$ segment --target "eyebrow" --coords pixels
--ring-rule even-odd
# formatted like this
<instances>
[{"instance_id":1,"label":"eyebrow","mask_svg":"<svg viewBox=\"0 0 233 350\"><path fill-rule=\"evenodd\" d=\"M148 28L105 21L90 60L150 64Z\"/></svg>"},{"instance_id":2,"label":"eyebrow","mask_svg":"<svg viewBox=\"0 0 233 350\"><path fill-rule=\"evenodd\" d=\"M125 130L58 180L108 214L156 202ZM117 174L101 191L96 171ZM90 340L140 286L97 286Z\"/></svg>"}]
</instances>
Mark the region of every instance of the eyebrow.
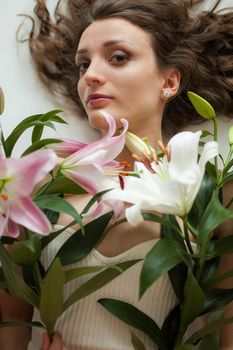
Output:
<instances>
[{"instance_id":1,"label":"eyebrow","mask_svg":"<svg viewBox=\"0 0 233 350\"><path fill-rule=\"evenodd\" d=\"M128 41L119 39L120 40L110 40L104 43L103 46L103 47L107 47L112 46L119 43L126 43L131 44ZM87 53L88 50L86 48L82 48L78 50L77 49L76 55Z\"/></svg>"}]
</instances>

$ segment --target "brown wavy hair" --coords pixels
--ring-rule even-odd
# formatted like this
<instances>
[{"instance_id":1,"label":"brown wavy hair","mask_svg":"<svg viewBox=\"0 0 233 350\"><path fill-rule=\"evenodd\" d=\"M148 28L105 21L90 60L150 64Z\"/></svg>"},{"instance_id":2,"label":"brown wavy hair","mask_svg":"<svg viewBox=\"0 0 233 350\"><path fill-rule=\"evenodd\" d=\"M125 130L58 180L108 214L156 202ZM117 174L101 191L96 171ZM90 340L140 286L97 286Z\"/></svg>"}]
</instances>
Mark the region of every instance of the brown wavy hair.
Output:
<instances>
[{"instance_id":1,"label":"brown wavy hair","mask_svg":"<svg viewBox=\"0 0 233 350\"><path fill-rule=\"evenodd\" d=\"M233 117L233 12L223 13L215 13L214 10L220 1L217 1L215 8L210 11L201 13L194 17L189 16L189 8L195 3L202 2L198 0L181 0L177 1L153 0L59 0L52 17L46 6L45 0L38 0L34 9L36 18L32 20L33 24L29 39L29 45L32 57L40 77L49 89L55 93L59 93L73 101L83 116L85 113L77 92L78 71L75 62L75 56L78 43L83 32L93 21L107 18L120 17L140 27L151 36L154 50L160 69L164 70L170 67L176 67L181 72L181 82L179 90L176 96L168 102L164 112L163 121L163 132L174 132L190 123L200 122L200 118L191 105L187 97L187 91L191 90L205 98L210 102L218 113ZM38 28L35 24L35 19L38 23Z\"/></svg>"}]
</instances>

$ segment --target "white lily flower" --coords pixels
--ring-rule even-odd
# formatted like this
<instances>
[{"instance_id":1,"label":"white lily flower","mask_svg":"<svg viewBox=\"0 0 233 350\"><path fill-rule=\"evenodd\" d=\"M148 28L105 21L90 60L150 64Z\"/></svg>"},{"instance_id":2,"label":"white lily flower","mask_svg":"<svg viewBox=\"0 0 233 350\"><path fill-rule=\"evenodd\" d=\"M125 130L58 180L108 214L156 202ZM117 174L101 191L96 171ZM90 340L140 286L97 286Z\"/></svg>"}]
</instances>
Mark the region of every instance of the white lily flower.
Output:
<instances>
[{"instance_id":1,"label":"white lily flower","mask_svg":"<svg viewBox=\"0 0 233 350\"><path fill-rule=\"evenodd\" d=\"M115 189L109 192L105 195L108 199L112 198L118 200L127 202L133 204L131 207L126 209L126 216L129 223L135 226L144 219L141 214L141 210L147 210L154 211L166 214L171 214L183 217L189 213L199 189L205 172L206 163L214 157L218 155L218 144L214 141L206 142L198 162L198 147L201 131L196 132L182 132L174 136L168 144L171 151L170 160L165 157L160 159L158 163L153 162L151 165L155 173L150 172L142 163L135 163L136 171L140 171L140 178L130 176L125 179L124 189Z\"/></svg>"}]
</instances>

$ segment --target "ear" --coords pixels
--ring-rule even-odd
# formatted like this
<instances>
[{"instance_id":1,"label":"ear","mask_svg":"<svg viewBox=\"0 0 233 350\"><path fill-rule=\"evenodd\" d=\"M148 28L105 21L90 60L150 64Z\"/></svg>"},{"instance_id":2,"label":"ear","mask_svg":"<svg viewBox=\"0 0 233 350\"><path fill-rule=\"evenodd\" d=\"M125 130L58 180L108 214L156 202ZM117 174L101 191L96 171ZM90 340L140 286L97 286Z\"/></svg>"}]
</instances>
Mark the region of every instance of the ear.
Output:
<instances>
[{"instance_id":1,"label":"ear","mask_svg":"<svg viewBox=\"0 0 233 350\"><path fill-rule=\"evenodd\" d=\"M167 70L164 74L164 83L162 87L161 96L162 99L166 100L170 97L171 97L175 96L179 89L180 83L180 77L181 77L180 73L177 68L173 68L169 70ZM164 94L164 91L168 92Z\"/></svg>"}]
</instances>

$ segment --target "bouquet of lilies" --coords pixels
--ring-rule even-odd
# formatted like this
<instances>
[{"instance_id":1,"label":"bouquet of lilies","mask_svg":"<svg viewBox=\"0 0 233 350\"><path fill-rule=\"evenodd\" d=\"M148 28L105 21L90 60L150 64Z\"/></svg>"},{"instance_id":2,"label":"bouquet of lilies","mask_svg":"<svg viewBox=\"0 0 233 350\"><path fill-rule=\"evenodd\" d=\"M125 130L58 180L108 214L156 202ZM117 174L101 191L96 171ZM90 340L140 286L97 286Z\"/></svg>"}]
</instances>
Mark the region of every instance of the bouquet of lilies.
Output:
<instances>
[{"instance_id":1,"label":"bouquet of lilies","mask_svg":"<svg viewBox=\"0 0 233 350\"><path fill-rule=\"evenodd\" d=\"M0 327L17 326L27 326L44 327L52 338L57 320L66 309L75 302L94 292L113 279L137 262L136 260L122 263L116 266L69 267L89 254L104 233L113 215L113 207L116 217L123 210L123 204L112 200L101 200L101 195L110 189L120 185L117 175L124 171L125 165L114 160L124 147L127 122L122 120L123 129L121 135L114 136L116 129L115 121L110 115L104 114L109 126L107 134L100 140L88 145L73 140L49 138L42 138L43 128L48 127L55 129L54 123L66 123L58 114L59 110L55 110L44 114L30 116L17 125L7 138L1 133L0 169L0 287L9 293L20 298L39 310L42 322L16 322L6 321L0 322ZM80 229L65 242L49 266L45 268L40 261L41 254L48 244L64 231L75 224L79 224ZM88 192L92 195L91 200L80 214L65 198L65 194L80 194ZM20 157L16 158L12 154L16 142L28 128L32 128L32 143L23 153ZM91 278L65 299L64 290L66 284L75 278L94 273ZM69 214L72 219L68 225L58 230L54 228L60 213ZM4 95L0 89L0 115L4 109ZM87 223L83 223L84 217Z\"/></svg>"},{"instance_id":2,"label":"bouquet of lilies","mask_svg":"<svg viewBox=\"0 0 233 350\"><path fill-rule=\"evenodd\" d=\"M233 235L219 239L214 234L214 230L220 225L233 217L233 213L229 208L233 201L222 204L222 187L233 179L233 126L229 131L229 153L225 160L219 155L217 138L218 126L214 110L208 102L191 91L187 95L201 117L213 120L214 131L182 132L174 136L166 147L160 141L158 154L146 141L127 131L128 123L123 118L121 134L116 136L116 127L114 119L106 113L102 112L109 126L108 132L98 141L87 144L68 139L42 138L44 127L55 128L54 123L66 123L59 115L59 110L28 117L17 126L6 139L1 131L0 170L0 260L1 264L0 287L12 295L16 295L39 310L42 322L30 322L31 326L44 327L52 338L58 317L74 303L94 292L135 264L138 260L127 261L114 266L68 267L86 257L110 229L126 221L134 226L145 219L161 223L161 238L147 255L144 260L140 278L139 299L160 276L168 273L172 286L177 297L177 303L160 328L155 321L135 307L123 301L110 299L99 299L100 304L121 320L145 333L163 350L193 350L201 342L202 350L207 349L210 343L218 342L217 332L222 325L233 321L233 318L224 318L224 309L233 298L233 289L216 288L216 284L233 275L233 268L221 275L215 275L221 255L233 253ZM45 268L40 260L43 249L67 228L78 224L80 228L63 244L49 266ZM11 155L16 142L28 128L32 128L31 144L18 159ZM88 192L92 197L80 214L66 199L65 194L80 194ZM136 159L134 171L126 171L127 163L114 160L121 152L125 144ZM87 274L95 274L65 299L64 290L66 283ZM195 319L205 314L209 315L207 325L187 336L186 331ZM61 213L69 214L72 220L66 227L58 229L53 228ZM135 350L146 350L142 341L132 331L132 343ZM25 326L29 323L4 321L0 326ZM4 108L4 98L1 90L0 113ZM212 141L202 142L206 136L214 137ZM124 201L132 204L124 210ZM125 211L125 218L117 220ZM182 226L176 218L181 218Z\"/></svg>"},{"instance_id":3,"label":"bouquet of lilies","mask_svg":"<svg viewBox=\"0 0 233 350\"><path fill-rule=\"evenodd\" d=\"M223 238L215 236L215 229L225 222L233 219L233 211L229 209L233 202L233 194L228 203L222 203L222 188L233 180L233 125L229 130L229 152L225 159L219 154L218 139L218 125L214 109L205 99L192 92L188 92L188 96L196 111L204 118L213 121L213 133L206 131L191 132L187 131L176 134L168 143L167 148L159 141L161 153L157 155L150 145L129 132L126 138L126 144L136 158L135 171L140 175L125 177L124 188L116 188L106 194L105 198L128 202L132 205L125 210L126 218L131 225L136 225L144 220L154 221L161 224L161 238L154 246L144 259L140 277L139 298L143 296L147 289L162 276L168 273L173 288L177 298L177 304L169 314L160 329L153 319L134 306L123 301L110 299L104 299L98 300L107 310L129 325L145 333L157 345L160 350L192 350L198 348L204 350L219 349L219 330L223 325L233 322L233 317L224 318L225 307L233 300L233 288L227 289L219 288L218 284L233 276L232 268L221 274L216 275L220 259L223 255L233 253L233 234ZM132 342L135 350L146 350L145 346L136 335L132 332ZM205 325L194 331L191 324L198 318L207 314ZM205 142L202 140L209 135L212 141Z\"/></svg>"}]
</instances>

